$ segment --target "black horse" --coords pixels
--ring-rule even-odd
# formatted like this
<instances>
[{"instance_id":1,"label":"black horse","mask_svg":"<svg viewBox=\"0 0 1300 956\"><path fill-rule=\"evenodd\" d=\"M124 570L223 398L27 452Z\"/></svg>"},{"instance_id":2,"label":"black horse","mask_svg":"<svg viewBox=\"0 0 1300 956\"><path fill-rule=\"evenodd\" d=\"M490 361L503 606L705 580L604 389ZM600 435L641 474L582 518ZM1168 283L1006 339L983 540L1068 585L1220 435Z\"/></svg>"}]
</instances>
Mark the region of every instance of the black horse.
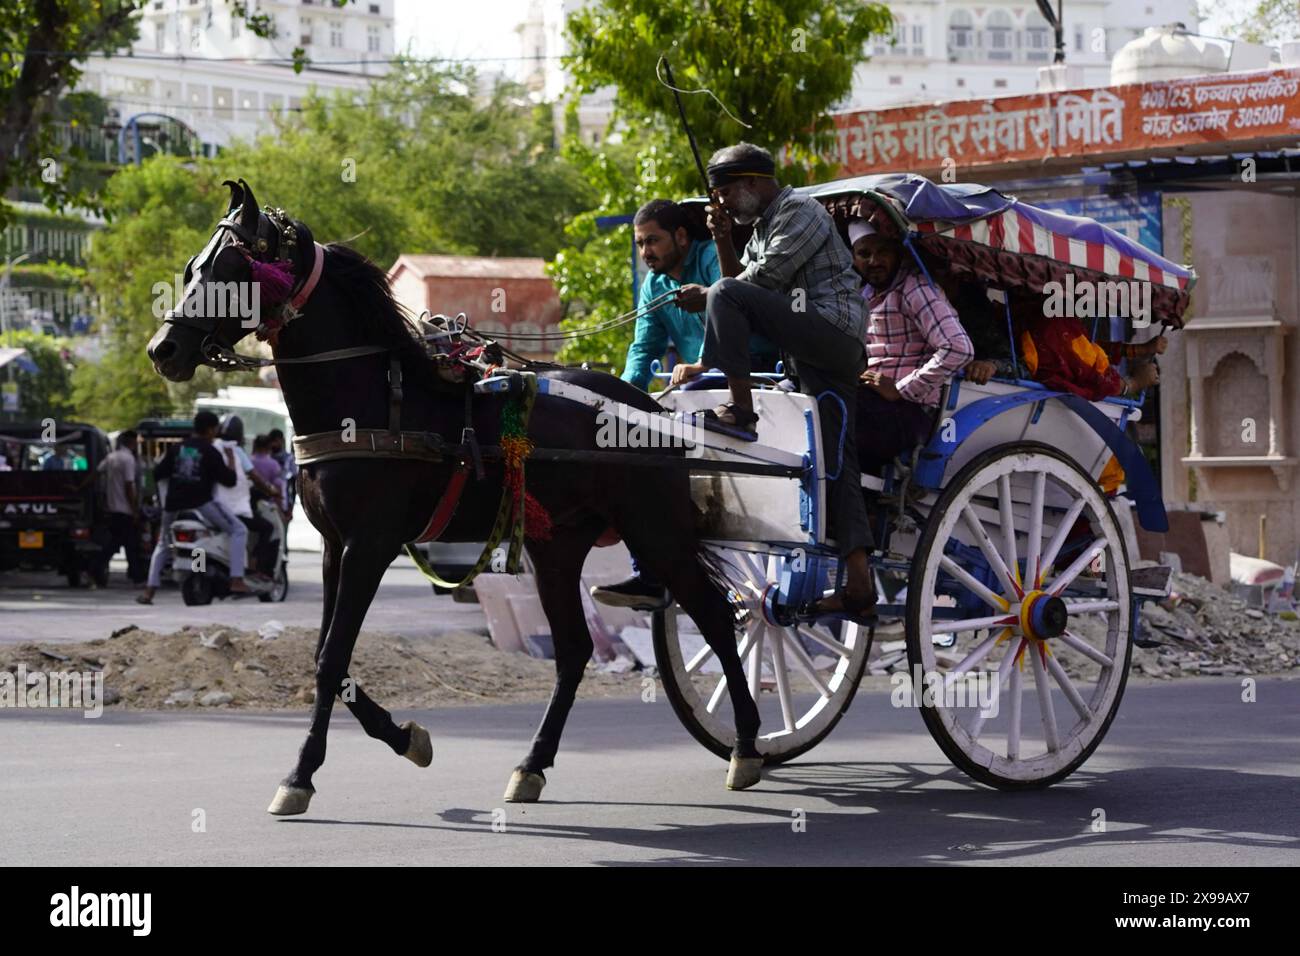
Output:
<instances>
[{"instance_id":1,"label":"black horse","mask_svg":"<svg viewBox=\"0 0 1300 956\"><path fill-rule=\"evenodd\" d=\"M456 447L466 423L469 383L443 374L393 298L383 270L342 244L316 245L307 226L275 210L260 211L247 183L228 181L232 204L207 245L186 267L184 301L177 303L147 347L156 371L172 381L188 380L198 364L218 364L261 321L264 334L272 324L266 310L251 322L209 307L215 283L254 283L269 263L291 267L294 293L311 292L295 318L275 331L273 355L294 430L300 436L388 426L393 406L389 377L393 358L401 369L400 430L434 434ZM582 462L536 461L527 466L527 490L548 512L553 526L547 539L526 541L555 646L557 679L551 700L526 756L511 775L506 800L538 800L593 646L583 610L579 575L586 556L600 535L612 526L694 620L724 669L736 721L737 741L726 784L736 790L759 780L761 759L754 745L760 722L737 652L732 609L700 557L685 469ZM268 810L279 815L305 812L313 792L312 778L325 759L328 724L336 695L341 697L368 733L423 767L433 755L428 732L413 721L399 725L347 675L354 644L382 576L402 547L420 536L460 463L353 456L303 465L299 494L307 515L323 537L324 606L315 660L316 693L310 729L295 764ZM537 448L596 450L597 412L585 405L539 394L527 431ZM500 502L504 472L501 461L487 460L483 479L470 479L442 541L485 541ZM657 411L657 403L635 388L605 373L551 367L537 374L569 380L639 410ZM497 439L504 397L474 396L470 413L480 443L490 447Z\"/></svg>"}]
</instances>

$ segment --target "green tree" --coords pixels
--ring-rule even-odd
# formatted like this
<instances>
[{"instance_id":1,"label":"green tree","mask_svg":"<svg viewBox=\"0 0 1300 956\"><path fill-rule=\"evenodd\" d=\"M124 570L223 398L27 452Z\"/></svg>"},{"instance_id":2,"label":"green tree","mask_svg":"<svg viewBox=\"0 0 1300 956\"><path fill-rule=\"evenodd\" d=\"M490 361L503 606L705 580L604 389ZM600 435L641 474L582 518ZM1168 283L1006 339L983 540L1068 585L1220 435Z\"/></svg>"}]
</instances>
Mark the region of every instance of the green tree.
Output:
<instances>
[{"instance_id":1,"label":"green tree","mask_svg":"<svg viewBox=\"0 0 1300 956\"><path fill-rule=\"evenodd\" d=\"M6 0L0 7L0 157L0 196L14 186L37 187L47 205L55 209L69 204L92 206L95 198L89 188L98 182L68 172L86 158L81 149L61 147L55 132L60 110L60 98L75 86L82 73L81 64L94 53L114 54L130 46L138 36L137 13L145 7L148 0ZM235 2L234 9L252 33L266 38L279 35L271 15L251 12L247 3ZM309 60L300 46L292 52L294 69L299 72ZM0 202L0 229L6 225L10 214ZM343 7L353 0L327 0L333 7Z\"/></svg>"},{"instance_id":2,"label":"green tree","mask_svg":"<svg viewBox=\"0 0 1300 956\"><path fill-rule=\"evenodd\" d=\"M155 373L143 349L159 325L158 311L172 302L160 299L160 283L172 289L187 260L203 247L230 196L205 165L193 166L170 156L157 156L140 165L127 167L108 181L103 200L110 224L97 235L88 260L88 283L97 291L105 319L102 324L105 352L98 362L80 364L74 374L74 398L80 415L106 428L126 427L144 416L170 410L175 404L165 381Z\"/></svg>"},{"instance_id":3,"label":"green tree","mask_svg":"<svg viewBox=\"0 0 1300 956\"><path fill-rule=\"evenodd\" d=\"M355 238L354 245L386 267L402 252L549 257L561 246L563 222L592 201L591 191L579 173L554 151L551 124L515 84L500 84L481 96L474 91L478 82L472 70L402 60L358 98L347 92L305 98L301 114L279 121L274 131L250 143L236 144L215 160L227 178L242 177L251 184L259 201L282 206L310 225L320 242Z\"/></svg>"},{"instance_id":4,"label":"green tree","mask_svg":"<svg viewBox=\"0 0 1300 956\"><path fill-rule=\"evenodd\" d=\"M1222 30L1226 36L1256 43L1273 44L1300 39L1300 4L1293 0L1255 0L1246 6L1233 8ZM1221 3L1202 3L1200 13L1203 19L1223 17L1225 9Z\"/></svg>"},{"instance_id":5,"label":"green tree","mask_svg":"<svg viewBox=\"0 0 1300 956\"><path fill-rule=\"evenodd\" d=\"M74 411L71 382L73 364L67 340L48 336L29 330L10 330L5 337L5 346L25 349L38 369L35 373L18 373L19 416L22 420L35 421L48 417L63 419L71 417Z\"/></svg>"},{"instance_id":6,"label":"green tree","mask_svg":"<svg viewBox=\"0 0 1300 956\"><path fill-rule=\"evenodd\" d=\"M698 195L703 188L683 132L672 93L662 82L656 68L661 55L668 56L679 89L711 89L718 101L704 94L682 94L684 107L704 160L715 149L744 139L783 154L782 180L797 183L828 177L833 171L824 158L834 132L827 111L846 97L870 36L890 32L893 18L884 5L853 0L687 0L601 0L568 19L571 54L566 60L579 94L615 86L615 119L623 144L589 151L581 164L603 200L590 216L578 216L566 232L571 243L550 266L567 308L564 328L582 328L624 311L630 306L627 277L628 227L602 235L595 230L594 216L630 212L649 197ZM614 332L569 343L561 353L562 360L620 365L634 330L630 324ZM565 147L575 154L585 149L570 141ZM624 280L612 279L621 268Z\"/></svg>"},{"instance_id":7,"label":"green tree","mask_svg":"<svg viewBox=\"0 0 1300 956\"><path fill-rule=\"evenodd\" d=\"M171 285L187 260L204 246L229 198L222 180L245 178L260 203L281 207L310 226L318 242L345 241L387 268L400 253L409 251L482 255L553 255L562 243L562 223L593 201L593 191L579 171L551 148L551 127L515 86L503 85L479 98L472 72L404 62L362 94L308 95L300 114L281 120L272 131L251 142L237 143L216 158L188 161L160 155L115 174L104 191L104 210L110 224L97 237L89 260L89 283L101 296L107 349L101 361L78 370L75 395L84 415L102 423L125 424L157 411L186 410L198 393L256 380L250 372L240 376L203 369L188 383L166 383L154 373L143 350L159 324L156 283Z\"/></svg>"}]
</instances>

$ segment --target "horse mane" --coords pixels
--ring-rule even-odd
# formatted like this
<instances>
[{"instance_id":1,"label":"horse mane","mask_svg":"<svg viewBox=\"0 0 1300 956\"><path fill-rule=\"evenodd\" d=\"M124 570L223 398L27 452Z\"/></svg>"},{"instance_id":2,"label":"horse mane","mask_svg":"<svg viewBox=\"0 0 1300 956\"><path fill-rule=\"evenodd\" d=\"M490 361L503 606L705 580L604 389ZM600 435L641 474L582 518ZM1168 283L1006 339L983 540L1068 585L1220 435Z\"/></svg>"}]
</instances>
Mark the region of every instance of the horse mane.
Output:
<instances>
[{"instance_id":1,"label":"horse mane","mask_svg":"<svg viewBox=\"0 0 1300 956\"><path fill-rule=\"evenodd\" d=\"M409 309L395 299L386 273L364 254L342 243L329 243L323 246L326 255L325 270L349 304L353 322L361 329L367 341L387 347L402 358L404 367L427 379L428 384L442 390L445 386L435 373L435 366L413 326Z\"/></svg>"}]
</instances>

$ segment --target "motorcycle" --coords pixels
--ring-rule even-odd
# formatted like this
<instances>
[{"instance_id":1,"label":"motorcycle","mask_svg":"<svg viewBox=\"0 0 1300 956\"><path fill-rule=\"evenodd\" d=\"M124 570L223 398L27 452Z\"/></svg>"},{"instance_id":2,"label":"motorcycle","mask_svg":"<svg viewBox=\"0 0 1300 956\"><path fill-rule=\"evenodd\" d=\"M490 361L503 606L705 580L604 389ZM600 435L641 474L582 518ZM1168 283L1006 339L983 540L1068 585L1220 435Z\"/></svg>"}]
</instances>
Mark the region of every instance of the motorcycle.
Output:
<instances>
[{"instance_id":1,"label":"motorcycle","mask_svg":"<svg viewBox=\"0 0 1300 956\"><path fill-rule=\"evenodd\" d=\"M224 598L230 595L230 541L227 533L214 527L197 511L183 511L177 515L171 526L172 575L179 585L184 603L189 606L210 604L214 597ZM264 576L247 575L244 579L250 591L262 602L279 602L285 600L289 586L287 571L287 544L284 524L279 510L271 501L263 499L255 503L256 513L271 524L277 545L274 566L270 571L259 569ZM250 557L254 552L254 536L250 530L248 545Z\"/></svg>"}]
</instances>

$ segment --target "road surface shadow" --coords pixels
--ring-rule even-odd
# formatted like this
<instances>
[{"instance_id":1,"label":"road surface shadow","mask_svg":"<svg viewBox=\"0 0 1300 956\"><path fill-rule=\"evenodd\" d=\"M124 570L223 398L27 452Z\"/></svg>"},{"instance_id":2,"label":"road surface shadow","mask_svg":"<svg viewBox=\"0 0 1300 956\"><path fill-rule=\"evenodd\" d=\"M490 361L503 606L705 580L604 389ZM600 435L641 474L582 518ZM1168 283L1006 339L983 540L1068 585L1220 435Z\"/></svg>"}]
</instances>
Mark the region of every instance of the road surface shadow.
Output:
<instances>
[{"instance_id":1,"label":"road surface shadow","mask_svg":"<svg viewBox=\"0 0 1300 956\"><path fill-rule=\"evenodd\" d=\"M806 763L773 768L759 787L729 803L545 801L528 808L538 818L549 809L633 810L644 820L633 827L520 819L508 808L502 834L491 830L499 816L491 809L452 808L439 812L440 824L301 819L283 822L420 829L541 840L579 840L600 848L625 847L660 854L640 865L718 864L749 865L956 865L1039 862L1064 854L1073 862L1104 863L1108 847L1121 859L1141 857L1143 845L1179 846L1190 860L1205 846L1285 851L1300 861L1300 810L1295 803L1296 781L1292 777L1193 767L1166 767L1079 774L1047 790L1013 793L997 791L970 782L956 770L941 764L855 763ZM753 796L781 798L782 806L746 804ZM691 822L718 813L741 819L723 822ZM600 864L628 865L603 849ZM1282 863L1280 854L1270 854L1267 862ZM1271 807L1265 820L1258 807Z\"/></svg>"}]
</instances>

